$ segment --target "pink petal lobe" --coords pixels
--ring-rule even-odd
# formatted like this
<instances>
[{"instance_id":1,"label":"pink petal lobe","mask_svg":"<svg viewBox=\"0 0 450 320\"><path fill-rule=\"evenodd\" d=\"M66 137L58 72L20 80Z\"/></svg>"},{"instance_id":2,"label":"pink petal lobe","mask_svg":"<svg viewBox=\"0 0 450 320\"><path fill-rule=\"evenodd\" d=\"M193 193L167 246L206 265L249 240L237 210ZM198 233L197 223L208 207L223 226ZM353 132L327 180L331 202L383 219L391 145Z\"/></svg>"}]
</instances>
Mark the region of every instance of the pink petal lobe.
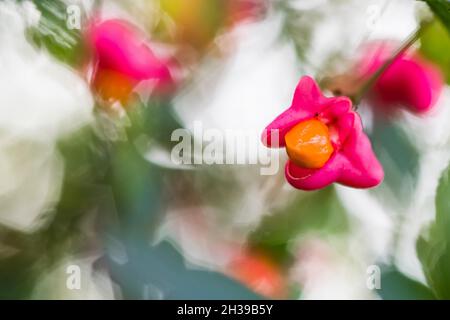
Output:
<instances>
[{"instance_id":1,"label":"pink petal lobe","mask_svg":"<svg viewBox=\"0 0 450 320\"><path fill-rule=\"evenodd\" d=\"M351 111L352 107L352 101L347 97L343 96L341 97L337 97L327 98L326 103L322 108L318 116L327 124L335 122L340 117Z\"/></svg>"},{"instance_id":2,"label":"pink petal lobe","mask_svg":"<svg viewBox=\"0 0 450 320\"><path fill-rule=\"evenodd\" d=\"M285 136L290 129L294 126L301 121L308 119L313 117L307 112L303 112L300 110L296 110L292 107L291 107L285 111L281 114L265 128L262 134L262 141L266 146L271 147L285 147Z\"/></svg>"},{"instance_id":3,"label":"pink petal lobe","mask_svg":"<svg viewBox=\"0 0 450 320\"><path fill-rule=\"evenodd\" d=\"M286 164L285 169L285 176L288 182L297 189L305 190L309 191L323 188L336 181L339 176L340 170L345 159L338 153L333 155L323 167L319 169L308 169L297 166L296 164L289 160Z\"/></svg>"},{"instance_id":4,"label":"pink petal lobe","mask_svg":"<svg viewBox=\"0 0 450 320\"><path fill-rule=\"evenodd\" d=\"M361 120L358 115L354 113L355 120L346 140L340 151L346 161L343 161L343 165L337 182L349 186L357 188L366 188L373 187L381 183L384 177L384 172L372 149L370 141L363 131L362 128Z\"/></svg>"},{"instance_id":5,"label":"pink petal lobe","mask_svg":"<svg viewBox=\"0 0 450 320\"><path fill-rule=\"evenodd\" d=\"M300 80L296 88L293 99L292 103L292 107L297 110L303 110L308 113L313 114L321 111L322 106L330 99L323 96L319 87L315 81L311 77L307 76L303 76Z\"/></svg>"},{"instance_id":6,"label":"pink petal lobe","mask_svg":"<svg viewBox=\"0 0 450 320\"><path fill-rule=\"evenodd\" d=\"M299 82L296 88L291 106L281 114L265 128L262 134L262 142L269 147L285 147L285 135L291 128L300 122L314 117L323 109L324 109L333 98L328 98L324 97L315 81L310 76L303 76Z\"/></svg>"}]
</instances>

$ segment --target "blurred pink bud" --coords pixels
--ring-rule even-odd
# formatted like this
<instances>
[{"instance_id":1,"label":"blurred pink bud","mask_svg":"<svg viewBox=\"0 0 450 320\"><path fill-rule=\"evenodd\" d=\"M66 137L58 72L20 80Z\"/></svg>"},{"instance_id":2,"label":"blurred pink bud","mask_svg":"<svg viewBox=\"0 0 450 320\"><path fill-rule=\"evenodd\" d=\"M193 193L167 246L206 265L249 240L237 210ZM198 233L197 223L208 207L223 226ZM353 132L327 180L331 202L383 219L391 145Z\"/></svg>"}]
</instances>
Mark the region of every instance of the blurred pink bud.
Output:
<instances>
[{"instance_id":1,"label":"blurred pink bud","mask_svg":"<svg viewBox=\"0 0 450 320\"><path fill-rule=\"evenodd\" d=\"M300 81L296 89L291 107L281 114L270 124L265 129L262 136L263 143L270 147L286 147L286 135L296 126L300 123L314 119L320 121L328 127L330 141L333 147L333 151L325 164L319 168L304 167L293 161L291 155L285 167L285 176L289 183L296 188L304 190L314 190L323 188L334 182L357 188L369 188L380 184L384 176L383 170L372 150L370 141L363 132L361 120L358 114L352 110L352 102L346 97L324 97L315 81L309 77L305 76ZM311 140L307 142L308 148L313 143L320 141L319 137L313 135ZM305 142L299 140L300 144Z\"/></svg>"},{"instance_id":2,"label":"blurred pink bud","mask_svg":"<svg viewBox=\"0 0 450 320\"><path fill-rule=\"evenodd\" d=\"M152 49L150 44L140 30L126 21L118 19L112 19L94 23L88 31L89 42L94 52L95 60L94 80L93 81L94 86L104 98L109 99L111 98L122 101L127 100L128 96L132 90L140 81L147 80L156 80L156 87L166 87L174 82L171 75L169 59L162 59L156 56Z\"/></svg>"},{"instance_id":3,"label":"blurred pink bud","mask_svg":"<svg viewBox=\"0 0 450 320\"><path fill-rule=\"evenodd\" d=\"M369 97L377 107L382 107L384 111L390 112L395 111L395 107L403 107L414 113L422 114L432 109L436 102L443 88L443 77L439 69L434 65L420 56L417 52L411 53L405 52L396 59L381 75L375 83ZM391 56L399 45L393 42L376 42L367 45L363 48L361 57L357 63L357 72L360 77L367 79L377 71Z\"/></svg>"}]
</instances>

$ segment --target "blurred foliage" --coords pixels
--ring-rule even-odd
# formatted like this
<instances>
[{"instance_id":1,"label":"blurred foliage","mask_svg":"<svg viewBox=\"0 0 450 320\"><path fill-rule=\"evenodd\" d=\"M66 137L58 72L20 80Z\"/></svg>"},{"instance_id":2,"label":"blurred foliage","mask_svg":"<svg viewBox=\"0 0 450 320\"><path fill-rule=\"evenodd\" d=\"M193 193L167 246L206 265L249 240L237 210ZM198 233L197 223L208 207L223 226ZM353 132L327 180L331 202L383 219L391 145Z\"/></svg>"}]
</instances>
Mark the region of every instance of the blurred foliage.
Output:
<instances>
[{"instance_id":1,"label":"blurred foliage","mask_svg":"<svg viewBox=\"0 0 450 320\"><path fill-rule=\"evenodd\" d=\"M220 273L187 266L182 253L170 244L164 241L153 245L156 230L164 213L171 202L166 196L173 192L164 189L163 179L171 178L178 179L176 172L172 177L170 170L153 165L144 159L132 142L144 134L166 147L172 131L181 126L175 117L168 100L154 100L149 103L136 105L129 115L131 123L127 130L127 141L115 142L111 159L111 170L109 176L109 184L113 189L115 207L118 217L118 223L110 226L106 236L107 248L107 262L109 271L114 281L120 285L125 299L259 299L260 297L244 286ZM120 242L124 254L127 258L126 264L114 258L117 250L114 246Z\"/></svg>"},{"instance_id":2,"label":"blurred foliage","mask_svg":"<svg viewBox=\"0 0 450 320\"><path fill-rule=\"evenodd\" d=\"M391 195L391 200L402 204L411 200L412 191L417 182L419 163L419 152L399 125L391 121L388 122L383 119L375 119L372 131L369 135L372 142L373 149L384 169L385 173L385 178L381 186L372 191L376 193L382 192L384 197ZM389 192L384 192L387 186Z\"/></svg>"},{"instance_id":3,"label":"blurred foliage","mask_svg":"<svg viewBox=\"0 0 450 320\"><path fill-rule=\"evenodd\" d=\"M181 126L174 116L169 101L156 99L146 104L139 102L129 113L130 124L126 129L126 140L113 143L109 158L111 166L106 183L112 188L114 207L118 221L109 225L106 234L108 269L114 281L120 285L124 298L129 299L193 299L197 298L218 299L232 298L255 299L260 297L240 284L219 273L206 270L197 270L187 267L183 255L168 242L153 244L156 230L170 201L166 196L171 194L162 181L169 177L170 170L147 162L133 144L142 135L147 135L160 144L168 148L170 144L170 133ZM126 264L114 258L117 242L122 244L123 253L127 258Z\"/></svg>"},{"instance_id":4,"label":"blurred foliage","mask_svg":"<svg viewBox=\"0 0 450 320\"><path fill-rule=\"evenodd\" d=\"M419 238L417 242L417 251L427 280L429 285L438 299L450 299L450 166L441 177L436 196L436 219L426 231Z\"/></svg>"},{"instance_id":5,"label":"blurred foliage","mask_svg":"<svg viewBox=\"0 0 450 320\"><path fill-rule=\"evenodd\" d=\"M163 97L159 98L155 97L147 102L145 102L137 98L134 105L130 109L127 115L130 120L130 125L127 130L128 139L133 140L138 139L140 136L145 135L168 149L169 149L179 142L172 142L171 139L172 132L177 129L183 127L182 123L173 110L171 100Z\"/></svg>"},{"instance_id":6,"label":"blurred foliage","mask_svg":"<svg viewBox=\"0 0 450 320\"><path fill-rule=\"evenodd\" d=\"M377 292L383 300L432 300L436 298L427 286L408 277L395 268L387 269L382 271L381 282L381 288Z\"/></svg>"},{"instance_id":7,"label":"blurred foliage","mask_svg":"<svg viewBox=\"0 0 450 320\"><path fill-rule=\"evenodd\" d=\"M293 201L282 208L276 209L264 218L258 227L250 237L250 243L254 246L269 251L277 258L289 262L289 243L299 237L306 235L310 232L325 235L344 232L348 230L349 224L345 210L341 204L334 187L329 187L321 190L309 193L305 192L299 193Z\"/></svg>"},{"instance_id":8,"label":"blurred foliage","mask_svg":"<svg viewBox=\"0 0 450 320\"><path fill-rule=\"evenodd\" d=\"M212 166L207 169L183 172L160 167L145 160L135 142L144 137L169 151L175 142L170 141L171 132L183 126L175 116L169 99L154 98L148 102L139 100L128 110L123 124L120 119L114 124L124 131L113 139L104 128L99 128L100 116L108 113L97 109L97 121L93 127L87 127L59 143L58 149L64 160L65 173L60 201L55 208L45 214L49 222L31 235L0 226L0 244L11 248L12 253L0 256L0 298L28 298L41 275L58 262L63 255L78 252L100 240L106 248L103 260L113 280L121 287L125 299L257 299L262 298L243 285L220 273L187 265L182 252L165 240L155 244L156 231L169 205L181 200L202 201L202 205L219 207L223 211L232 212L237 204L229 199L245 194L246 184L240 184L227 168ZM284 267L292 262L291 243L311 233L327 236L334 233L344 233L350 229L347 214L338 197L334 186L313 192L297 192L292 201L269 212L249 238L249 245L271 255ZM385 299L450 299L450 200L449 169L441 180L436 199L436 220L425 235L421 236L417 243L417 251L431 290L394 269L384 272L380 296ZM398 125L388 122L375 120L371 137L375 153L379 156L386 173L385 186L395 193L393 200L408 201L417 178L419 153ZM203 47L210 44L228 22L226 0L159 0L162 8L177 27L175 36L195 47ZM42 15L38 26L29 30L29 36L36 45L45 49L56 58L72 66L80 65L85 51L81 31L67 29L66 3L61 0L32 0ZM425 0L441 22L434 22L421 36L421 52L441 67L450 83L450 9L450 2L443 0ZM311 43L315 24L324 15L319 10L307 11L296 10L290 0L276 1L275 8L284 14L283 37L292 41L300 61L307 61L306 52ZM94 220L87 230L83 222L89 218ZM118 259L116 255L121 250L126 259ZM93 234L103 238L86 240ZM242 168L242 178L248 168Z\"/></svg>"},{"instance_id":9,"label":"blurred foliage","mask_svg":"<svg viewBox=\"0 0 450 320\"><path fill-rule=\"evenodd\" d=\"M99 179L105 172L105 163L99 155L100 145L96 144L95 136L89 128L85 128L73 136L60 142L59 149L65 160L65 175L59 202L54 209L46 213L46 224L41 228L30 234L23 233L19 231L6 230L4 226L0 228L0 234L2 238L9 234L13 236L12 245L17 249L14 254L5 258L0 258L0 298L17 299L28 298L31 294L35 284L42 275L55 265L63 254L78 251L80 245L85 245L86 235L86 230L83 230L82 221L89 215L102 203L103 195L105 189L98 184Z\"/></svg>"},{"instance_id":10,"label":"blurred foliage","mask_svg":"<svg viewBox=\"0 0 450 320\"><path fill-rule=\"evenodd\" d=\"M37 26L29 30L29 34L32 40L36 45L47 49L49 53L59 60L72 66L77 65L82 61L85 50L80 30L67 28L67 15L66 11L67 5L64 1L58 0L32 0L36 7L41 13L41 17Z\"/></svg>"},{"instance_id":11,"label":"blurred foliage","mask_svg":"<svg viewBox=\"0 0 450 320\"><path fill-rule=\"evenodd\" d=\"M422 0L425 1L433 12L441 21L450 33L450 2L447 0Z\"/></svg>"},{"instance_id":12,"label":"blurred foliage","mask_svg":"<svg viewBox=\"0 0 450 320\"><path fill-rule=\"evenodd\" d=\"M182 254L169 243L163 242L156 245L151 245L146 241L139 240L140 236L146 238L146 233L139 229L133 231L130 227L129 232L123 236L129 239L124 242L128 260L125 264L118 263L112 259L108 261L111 276L120 286L125 299L253 299L261 299L261 297L243 285L218 272L210 271L187 265Z\"/></svg>"},{"instance_id":13,"label":"blurred foliage","mask_svg":"<svg viewBox=\"0 0 450 320\"><path fill-rule=\"evenodd\" d=\"M438 65L443 73L447 83L450 84L450 31L445 29L444 25L438 20L435 20L430 25L425 28L421 34L420 39L420 52L427 58L431 61Z\"/></svg>"},{"instance_id":14,"label":"blurred foliage","mask_svg":"<svg viewBox=\"0 0 450 320\"><path fill-rule=\"evenodd\" d=\"M226 299L260 299L258 295L237 282L220 273L204 270L197 270L187 267L182 254L166 241L152 246L156 228L170 200L163 197L164 187L163 179L168 170L153 165L144 159L133 143L136 138L143 134L151 134L155 140L170 141L171 128L179 126L173 115L170 107L164 99L150 103L137 105L130 114L125 139L116 141L106 140L107 134L99 134L99 128L87 127L60 142L59 150L65 161L65 173L61 197L55 209L47 214L48 222L44 227L30 235L0 227L2 245L7 240L17 247L13 254L0 258L0 298L23 299L30 297L36 283L45 272L54 267L65 256L85 251L97 241L104 242L108 256L106 269L121 287L124 298L155 299L155 288L161 291L165 298L178 299L206 298ZM114 258L116 251L114 243L124 243L128 264L119 263ZM100 234L102 239L89 239L90 235ZM86 230L85 219L94 219Z\"/></svg>"},{"instance_id":15,"label":"blurred foliage","mask_svg":"<svg viewBox=\"0 0 450 320\"><path fill-rule=\"evenodd\" d=\"M283 25L281 35L283 40L289 41L293 43L298 59L302 62L307 62L307 51L311 44L314 30L315 22L323 18L323 13L318 10L299 11L293 8L293 4L291 0L282 0L275 2L275 8L284 14Z\"/></svg>"},{"instance_id":16,"label":"blurred foliage","mask_svg":"<svg viewBox=\"0 0 450 320\"><path fill-rule=\"evenodd\" d=\"M10 229L0 224L0 248L7 246L13 250L10 254L5 254L1 249L0 253L0 299L26 299L33 289L38 273L36 262L37 258L31 249L33 242L33 237L16 230Z\"/></svg>"}]
</instances>

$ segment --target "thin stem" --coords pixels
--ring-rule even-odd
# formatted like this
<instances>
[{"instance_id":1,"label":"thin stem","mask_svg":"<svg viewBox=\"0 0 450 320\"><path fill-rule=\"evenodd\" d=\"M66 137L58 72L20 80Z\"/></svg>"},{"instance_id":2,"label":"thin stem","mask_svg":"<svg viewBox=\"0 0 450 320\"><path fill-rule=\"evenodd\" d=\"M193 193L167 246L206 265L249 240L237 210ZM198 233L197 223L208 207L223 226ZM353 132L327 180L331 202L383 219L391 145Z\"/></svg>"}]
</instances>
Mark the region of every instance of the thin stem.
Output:
<instances>
[{"instance_id":1,"label":"thin stem","mask_svg":"<svg viewBox=\"0 0 450 320\"><path fill-rule=\"evenodd\" d=\"M388 68L391 64L407 50L419 39L425 28L429 25L431 21L424 21L415 32L412 33L406 40L392 55L389 59L384 62L380 68L372 75L370 77L364 84L355 96L353 97L354 109L357 110L360 103L362 99L368 92L379 78Z\"/></svg>"}]
</instances>

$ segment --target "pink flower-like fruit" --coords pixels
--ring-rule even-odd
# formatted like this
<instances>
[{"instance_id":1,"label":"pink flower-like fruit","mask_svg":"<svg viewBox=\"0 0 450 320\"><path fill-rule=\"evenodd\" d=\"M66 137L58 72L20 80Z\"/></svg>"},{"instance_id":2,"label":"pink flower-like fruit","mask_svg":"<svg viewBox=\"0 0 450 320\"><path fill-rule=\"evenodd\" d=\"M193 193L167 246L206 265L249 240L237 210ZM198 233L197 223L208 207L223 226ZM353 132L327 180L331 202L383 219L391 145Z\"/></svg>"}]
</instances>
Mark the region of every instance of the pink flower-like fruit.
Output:
<instances>
[{"instance_id":1,"label":"pink flower-like fruit","mask_svg":"<svg viewBox=\"0 0 450 320\"><path fill-rule=\"evenodd\" d=\"M422 114L428 112L435 104L442 90L443 84L443 77L439 69L434 65L422 57L416 52L409 53L405 52L398 57L380 76L372 88L370 97L375 105L383 108L388 112L394 111L397 106L403 107L412 112L418 114ZM366 45L363 49L361 57L356 65L357 67L356 73L363 79L369 79L391 56L395 51L398 46L393 42L377 42Z\"/></svg>"},{"instance_id":2,"label":"pink flower-like fruit","mask_svg":"<svg viewBox=\"0 0 450 320\"><path fill-rule=\"evenodd\" d=\"M300 81L295 92L292 105L265 128L262 137L263 143L269 147L286 147L289 159L285 167L285 176L289 183L296 188L304 190L316 190L335 182L355 188L368 188L376 186L383 180L384 174L383 169L372 150L370 141L362 130L362 124L359 115L352 110L352 102L346 97L327 97L323 96L318 86L312 78L305 76Z\"/></svg>"},{"instance_id":3,"label":"pink flower-like fruit","mask_svg":"<svg viewBox=\"0 0 450 320\"><path fill-rule=\"evenodd\" d=\"M140 82L144 80L155 80L157 86L162 88L173 83L168 60L161 59L156 56L144 35L138 28L123 20L117 19L110 19L92 25L88 32L89 42L94 52L95 59L93 81L93 86L103 99L108 100L118 100L122 102L126 102L134 87Z\"/></svg>"}]
</instances>

